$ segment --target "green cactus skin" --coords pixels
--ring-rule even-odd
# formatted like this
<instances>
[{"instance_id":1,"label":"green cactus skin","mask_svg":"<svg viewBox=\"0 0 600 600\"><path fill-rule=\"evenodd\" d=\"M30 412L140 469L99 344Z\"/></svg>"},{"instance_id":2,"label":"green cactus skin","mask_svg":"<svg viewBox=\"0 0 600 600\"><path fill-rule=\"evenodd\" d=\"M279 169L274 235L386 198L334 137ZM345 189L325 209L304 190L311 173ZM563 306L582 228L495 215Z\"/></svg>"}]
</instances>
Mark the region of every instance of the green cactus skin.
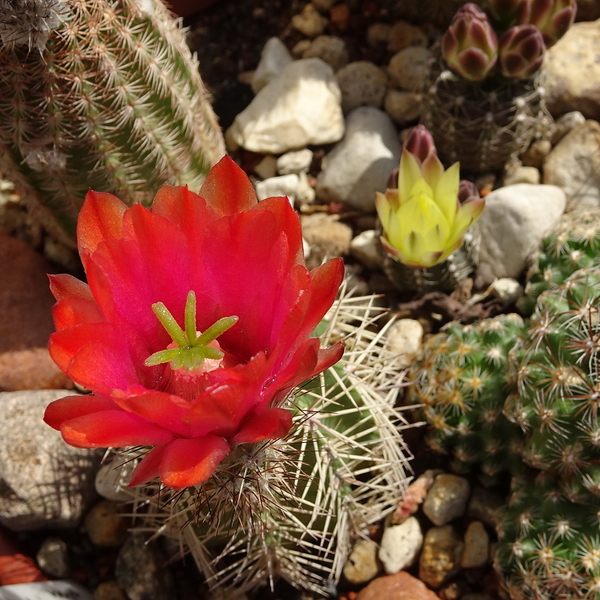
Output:
<instances>
[{"instance_id":1,"label":"green cactus skin","mask_svg":"<svg viewBox=\"0 0 600 600\"><path fill-rule=\"evenodd\" d=\"M433 135L440 158L446 165L459 161L463 172L474 174L501 170L512 157L516 157L526 150L537 133L538 127L545 121L551 122L536 78L512 81L490 78L476 84L462 79L445 68L441 61L433 65L424 90L421 121Z\"/></svg>"},{"instance_id":2,"label":"green cactus skin","mask_svg":"<svg viewBox=\"0 0 600 600\"><path fill-rule=\"evenodd\" d=\"M600 529L598 518L600 511L600 499L588 494L585 502L573 503L560 493L558 482L543 472L535 478L531 475L514 478L512 486L513 492L508 504L499 511L497 529L499 540L494 552L494 566L500 575L504 588L511 600L570 600L577 599L600 600Z\"/></svg>"},{"instance_id":3,"label":"green cactus skin","mask_svg":"<svg viewBox=\"0 0 600 600\"><path fill-rule=\"evenodd\" d=\"M563 284L566 279L580 269L589 267L600 266L600 214L596 211L577 211L564 214L556 230L543 241L542 246L532 265L528 271L524 295L518 303L519 310L526 315L531 315L535 307L536 302L541 293L549 289L554 289Z\"/></svg>"},{"instance_id":4,"label":"green cactus skin","mask_svg":"<svg viewBox=\"0 0 600 600\"><path fill-rule=\"evenodd\" d=\"M548 471L558 477L564 489L574 501L588 490L600 497L600 427L599 423L600 389L598 382L598 370L600 330L598 307L600 300L600 267L578 270L556 290L549 290L540 296L528 330L521 343L512 350L509 365L516 388L508 399L505 408L506 416L522 428L527 439L523 449L523 460L535 468Z\"/></svg>"},{"instance_id":5,"label":"green cactus skin","mask_svg":"<svg viewBox=\"0 0 600 600\"><path fill-rule=\"evenodd\" d=\"M506 376L508 351L525 331L523 320L517 314L506 314L471 325L452 323L424 343L422 356L409 370L406 397L408 403L421 405L418 413L429 424L428 443L435 451L453 454L452 468L463 474L478 466L484 483L495 483L502 472L519 472L523 465L519 454L522 438L520 429L504 417L503 409L508 390Z\"/></svg>"},{"instance_id":6,"label":"green cactus skin","mask_svg":"<svg viewBox=\"0 0 600 600\"><path fill-rule=\"evenodd\" d=\"M455 290L473 271L478 261L480 234L476 225L465 233L462 246L441 263L428 268L416 268L405 265L389 254L381 247L380 251L383 258L383 270L390 281L401 293L425 293L433 291L439 291L449 293Z\"/></svg>"},{"instance_id":7,"label":"green cactus skin","mask_svg":"<svg viewBox=\"0 0 600 600\"><path fill-rule=\"evenodd\" d=\"M0 172L15 183L17 192L53 235L73 246L76 217L88 188L113 193L129 204L136 202L148 203L162 184L199 186L208 169L225 153L222 136L198 71L198 64L188 49L181 27L159 0L0 0Z\"/></svg>"},{"instance_id":8,"label":"green cactus skin","mask_svg":"<svg viewBox=\"0 0 600 600\"><path fill-rule=\"evenodd\" d=\"M334 590L353 542L366 534L366 527L393 511L408 485L408 454L399 431L408 424L394 406L402 373L399 358L391 354L384 341L386 332L393 323L392 319L376 334L370 326L383 314L375 305L375 298L345 298L326 316L325 344L346 337L347 349L342 361L316 379L304 385L287 403L295 413L294 427L285 439L240 446L222 463L213 477L202 485L176 492L150 484L133 490L143 523L141 529L165 534L179 540L183 552L190 552L211 588L222 592L228 598L282 577L297 587L320 593L330 593Z\"/></svg>"}]
</instances>

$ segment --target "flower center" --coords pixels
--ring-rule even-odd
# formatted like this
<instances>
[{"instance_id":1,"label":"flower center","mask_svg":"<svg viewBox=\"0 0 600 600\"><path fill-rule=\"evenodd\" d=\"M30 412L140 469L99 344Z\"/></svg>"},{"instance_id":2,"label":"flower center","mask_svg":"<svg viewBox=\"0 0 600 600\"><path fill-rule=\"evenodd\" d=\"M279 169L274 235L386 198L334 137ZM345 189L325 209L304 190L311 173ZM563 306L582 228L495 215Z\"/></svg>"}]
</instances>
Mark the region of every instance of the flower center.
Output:
<instances>
[{"instance_id":1,"label":"flower center","mask_svg":"<svg viewBox=\"0 0 600 600\"><path fill-rule=\"evenodd\" d=\"M169 363L172 370L182 369L188 371L199 370L203 372L217 368L224 355L216 339L234 325L238 320L237 316L223 317L202 333L196 330L196 296L193 290L188 293L184 314L184 329L182 329L170 312L162 302L158 302L152 305L153 311L173 341L166 349L154 353L145 360L145 366L154 366ZM208 360L208 364L203 364Z\"/></svg>"}]
</instances>

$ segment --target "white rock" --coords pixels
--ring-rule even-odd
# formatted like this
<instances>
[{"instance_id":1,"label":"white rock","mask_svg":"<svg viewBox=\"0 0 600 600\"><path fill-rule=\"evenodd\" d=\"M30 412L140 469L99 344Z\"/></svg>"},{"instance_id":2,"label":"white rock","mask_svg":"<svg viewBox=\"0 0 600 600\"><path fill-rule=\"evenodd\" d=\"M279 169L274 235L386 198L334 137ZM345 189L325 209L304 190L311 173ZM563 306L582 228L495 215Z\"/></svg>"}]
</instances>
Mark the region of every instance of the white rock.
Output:
<instances>
[{"instance_id":1,"label":"white rock","mask_svg":"<svg viewBox=\"0 0 600 600\"><path fill-rule=\"evenodd\" d=\"M423 327L419 321L414 319L404 318L406 319L399 319L390 329L387 335L386 344L390 351L399 357L399 362L402 367L410 367L418 355L421 349L423 336L424 332Z\"/></svg>"},{"instance_id":2,"label":"white rock","mask_svg":"<svg viewBox=\"0 0 600 600\"><path fill-rule=\"evenodd\" d=\"M588 119L600 120L600 20L593 22L576 22L559 41L547 51L543 64L541 74L542 84L545 90L548 107L554 117L572 111L580 111Z\"/></svg>"},{"instance_id":3,"label":"white rock","mask_svg":"<svg viewBox=\"0 0 600 600\"><path fill-rule=\"evenodd\" d=\"M258 199L262 200L266 198L274 197L287 196L293 206L296 199L296 195L299 182L299 177L295 174L289 174L270 178L260 182L256 183L255 188Z\"/></svg>"},{"instance_id":4,"label":"white rock","mask_svg":"<svg viewBox=\"0 0 600 600\"><path fill-rule=\"evenodd\" d=\"M283 42L278 37L272 37L266 43L261 53L261 58L251 80L251 86L255 94L257 93L271 81L281 74L284 68L293 61L292 56Z\"/></svg>"},{"instance_id":5,"label":"white rock","mask_svg":"<svg viewBox=\"0 0 600 600\"><path fill-rule=\"evenodd\" d=\"M373 269L380 269L383 262L380 247L379 235L377 231L373 230L365 230L352 239L350 246L350 252L354 258L368 268Z\"/></svg>"},{"instance_id":6,"label":"white rock","mask_svg":"<svg viewBox=\"0 0 600 600\"><path fill-rule=\"evenodd\" d=\"M340 140L344 133L344 122L340 104L341 94L332 68L320 59L303 59L288 64L277 78L272 81L259 92L248 107L238 115L228 132L228 136L238 145L252 152L278 154L312 145L319 145L332 143Z\"/></svg>"},{"instance_id":7,"label":"white rock","mask_svg":"<svg viewBox=\"0 0 600 600\"><path fill-rule=\"evenodd\" d=\"M387 91L384 100L384 106L385 110L392 119L402 127L411 122L419 118L421 109L422 95L417 93L393 89Z\"/></svg>"},{"instance_id":8,"label":"white rock","mask_svg":"<svg viewBox=\"0 0 600 600\"><path fill-rule=\"evenodd\" d=\"M388 72L393 82L402 89L415 92L420 92L425 84L429 71L429 64L432 58L431 52L426 48L422 46L409 46L395 54L390 60L388 67Z\"/></svg>"},{"instance_id":9,"label":"white rock","mask_svg":"<svg viewBox=\"0 0 600 600\"><path fill-rule=\"evenodd\" d=\"M564 190L568 199L567 210L596 209L600 208L600 124L595 121L589 120L571 130L554 148L547 157L544 164L544 183L558 186Z\"/></svg>"},{"instance_id":10,"label":"white rock","mask_svg":"<svg viewBox=\"0 0 600 600\"><path fill-rule=\"evenodd\" d=\"M327 201L337 201L346 202L354 208L368 212L374 211L374 199L376 191L385 191L390 173L398 166L401 148L396 129L388 115L378 109L370 107L360 107L349 113L346 122L346 137L324 158L323 169L317 180L317 196Z\"/></svg>"},{"instance_id":11,"label":"white rock","mask_svg":"<svg viewBox=\"0 0 600 600\"><path fill-rule=\"evenodd\" d=\"M122 502L131 501L132 497L131 493L127 492L127 486L131 478L131 475L136 465L129 457L115 456L113 460L102 465L98 471L95 478L95 488L97 493L104 498L118 502Z\"/></svg>"},{"instance_id":12,"label":"white rock","mask_svg":"<svg viewBox=\"0 0 600 600\"><path fill-rule=\"evenodd\" d=\"M294 151L283 154L277 159L276 164L277 172L281 175L285 175L294 173L307 172L313 160L313 152L309 149L301 149L303 150Z\"/></svg>"},{"instance_id":13,"label":"white rock","mask_svg":"<svg viewBox=\"0 0 600 600\"><path fill-rule=\"evenodd\" d=\"M569 132L576 127L584 123L586 119L582 113L578 111L571 111L560 117L555 123L551 138L551 142L553 146L557 144Z\"/></svg>"},{"instance_id":14,"label":"white rock","mask_svg":"<svg viewBox=\"0 0 600 600\"><path fill-rule=\"evenodd\" d=\"M410 566L414 563L423 543L423 536L418 519L412 516L399 525L385 527L380 545L379 554L379 558L382 563L387 574L391 574L396 573Z\"/></svg>"},{"instance_id":15,"label":"white rock","mask_svg":"<svg viewBox=\"0 0 600 600\"><path fill-rule=\"evenodd\" d=\"M312 187L309 181L308 177L305 172L301 171L298 175L299 180L298 185L296 191L296 199L303 202L308 203L313 203L316 198L316 193L314 187Z\"/></svg>"},{"instance_id":16,"label":"white rock","mask_svg":"<svg viewBox=\"0 0 600 600\"><path fill-rule=\"evenodd\" d=\"M387 76L379 67L368 61L357 61L346 65L338 71L336 75L342 96L342 108L345 114L360 106L372 106L377 108L382 106L383 101L387 87Z\"/></svg>"},{"instance_id":17,"label":"white rock","mask_svg":"<svg viewBox=\"0 0 600 600\"><path fill-rule=\"evenodd\" d=\"M496 295L501 300L505 306L515 303L518 299L522 297L524 291L523 287L516 279L510 278L501 278L493 281L490 286L490 291Z\"/></svg>"},{"instance_id":18,"label":"white rock","mask_svg":"<svg viewBox=\"0 0 600 600\"><path fill-rule=\"evenodd\" d=\"M304 7L301 13L293 16L291 22L292 27L296 29L306 36L312 38L314 38L322 34L327 24L328 20L319 13L313 4L309 3L304 6Z\"/></svg>"},{"instance_id":19,"label":"white rock","mask_svg":"<svg viewBox=\"0 0 600 600\"><path fill-rule=\"evenodd\" d=\"M253 169L254 173L256 173L262 180L267 179L273 177L277 174L277 160L274 156L270 155L266 155Z\"/></svg>"},{"instance_id":20,"label":"white rock","mask_svg":"<svg viewBox=\"0 0 600 600\"><path fill-rule=\"evenodd\" d=\"M304 52L302 58L319 58L331 66L335 72L337 71L348 63L349 57L344 40L336 36L321 35L314 39L309 46Z\"/></svg>"},{"instance_id":21,"label":"white rock","mask_svg":"<svg viewBox=\"0 0 600 600\"><path fill-rule=\"evenodd\" d=\"M478 284L483 285L491 283L495 278L510 277L517 278L523 271L531 254L537 250L543 238L551 232L558 223L566 205L566 195L560 188L550 185L517 184L497 189L486 196L486 205L478 224L481 234L480 260L477 274Z\"/></svg>"}]
</instances>

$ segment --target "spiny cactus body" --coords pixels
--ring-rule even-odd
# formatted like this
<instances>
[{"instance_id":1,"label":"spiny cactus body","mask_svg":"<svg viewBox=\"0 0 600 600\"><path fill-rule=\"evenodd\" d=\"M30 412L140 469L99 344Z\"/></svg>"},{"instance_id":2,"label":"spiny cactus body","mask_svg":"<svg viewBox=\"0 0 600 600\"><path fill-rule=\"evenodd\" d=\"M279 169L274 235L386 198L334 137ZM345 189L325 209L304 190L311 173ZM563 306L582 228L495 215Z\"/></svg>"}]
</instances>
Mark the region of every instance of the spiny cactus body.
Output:
<instances>
[{"instance_id":1,"label":"spiny cactus body","mask_svg":"<svg viewBox=\"0 0 600 600\"><path fill-rule=\"evenodd\" d=\"M253 445L240 445L219 467L213 477L203 484L177 492L153 484L135 489L139 506L151 505L144 517L143 529L174 536L191 553L210 586L231 594L249 590L281 576L299 588L328 593L335 587L353 540L366 533L366 526L379 520L393 509L407 485L407 453L398 430L406 423L394 406L401 374L398 361L386 348L383 338L392 321L376 334L369 327L381 315L372 298L345 298L327 317L326 343L348 336L348 348L342 361L315 380L309 382L290 399L288 408L296 413L294 425L287 438Z\"/></svg>"},{"instance_id":2,"label":"spiny cactus body","mask_svg":"<svg viewBox=\"0 0 600 600\"><path fill-rule=\"evenodd\" d=\"M518 472L522 464L519 454L522 437L519 428L507 420L502 413L507 393L506 371L508 351L525 329L522 319L517 314L507 314L471 325L451 324L424 344L422 357L414 364L409 373L408 402L421 405L420 414L429 424L428 444L435 450L453 455L452 467L459 472L466 472L478 466L484 480L491 483L504 471Z\"/></svg>"},{"instance_id":3,"label":"spiny cactus body","mask_svg":"<svg viewBox=\"0 0 600 600\"><path fill-rule=\"evenodd\" d=\"M159 0L0 0L0 172L15 182L17 191L47 228L63 241L73 244L76 217L88 188L114 193L128 203L149 201L162 183L198 185L212 164L224 154L223 139L198 72L198 65L188 49L181 28Z\"/></svg>"},{"instance_id":4,"label":"spiny cactus body","mask_svg":"<svg viewBox=\"0 0 600 600\"><path fill-rule=\"evenodd\" d=\"M600 426L599 422L600 392L598 372L600 329L599 309L600 297L600 268L580 269L560 287L546 292L540 296L527 333L511 354L510 366L516 386L505 407L505 414L523 429L526 439L522 457L530 466L550 472L556 476L571 499L577 500L580 493L589 491L600 497Z\"/></svg>"},{"instance_id":5,"label":"spiny cactus body","mask_svg":"<svg viewBox=\"0 0 600 600\"><path fill-rule=\"evenodd\" d=\"M533 311L537 300L541 293L549 289L554 289L564 283L566 279L580 269L600 265L600 214L596 211L578 211L564 214L557 228L543 241L542 246L527 274L527 282L524 296L520 299L518 307L525 314L530 315Z\"/></svg>"},{"instance_id":6,"label":"spiny cactus body","mask_svg":"<svg viewBox=\"0 0 600 600\"><path fill-rule=\"evenodd\" d=\"M507 505L500 510L497 528L499 540L494 553L494 564L501 577L503 585L511 600L571 600L577 598L600 600L600 527L598 523L600 500L592 495L583 503L573 503L562 494L556 481L544 473L534 479L529 475L513 479L513 493Z\"/></svg>"}]
</instances>

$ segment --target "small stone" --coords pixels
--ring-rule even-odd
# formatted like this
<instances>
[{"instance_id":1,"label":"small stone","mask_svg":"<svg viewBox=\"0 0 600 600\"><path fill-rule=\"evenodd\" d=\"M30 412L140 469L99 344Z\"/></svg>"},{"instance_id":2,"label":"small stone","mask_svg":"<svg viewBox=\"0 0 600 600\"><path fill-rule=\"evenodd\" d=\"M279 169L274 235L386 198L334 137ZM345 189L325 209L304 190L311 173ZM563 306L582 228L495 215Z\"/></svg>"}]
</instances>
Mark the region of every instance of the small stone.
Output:
<instances>
[{"instance_id":1,"label":"small stone","mask_svg":"<svg viewBox=\"0 0 600 600\"><path fill-rule=\"evenodd\" d=\"M518 166L507 173L504 178L504 184L505 186L523 183L534 185L539 184L541 176L538 168L531 166Z\"/></svg>"},{"instance_id":2,"label":"small stone","mask_svg":"<svg viewBox=\"0 0 600 600\"><path fill-rule=\"evenodd\" d=\"M576 127L584 123L586 119L582 113L578 111L571 111L560 117L555 123L553 132L551 138L551 142L554 147L566 134Z\"/></svg>"},{"instance_id":3,"label":"small stone","mask_svg":"<svg viewBox=\"0 0 600 600\"><path fill-rule=\"evenodd\" d=\"M307 172L309 169L313 159L313 152L309 149L304 149L285 153L276 159L276 170L279 175L298 174L301 172Z\"/></svg>"},{"instance_id":4,"label":"small stone","mask_svg":"<svg viewBox=\"0 0 600 600\"><path fill-rule=\"evenodd\" d=\"M408 486L403 498L398 504L391 516L389 521L393 524L399 524L405 521L408 517L416 512L424 500L436 476L442 472L440 470L428 469Z\"/></svg>"},{"instance_id":5,"label":"small stone","mask_svg":"<svg viewBox=\"0 0 600 600\"><path fill-rule=\"evenodd\" d=\"M459 600L464 597L465 592L469 589L465 581L455 581L445 586L440 589L438 593L439 597L443 600Z\"/></svg>"},{"instance_id":6,"label":"small stone","mask_svg":"<svg viewBox=\"0 0 600 600\"><path fill-rule=\"evenodd\" d=\"M497 523L497 512L504 504L503 499L497 494L487 489L475 485L467 509L467 517L482 521L494 530Z\"/></svg>"},{"instance_id":7,"label":"small stone","mask_svg":"<svg viewBox=\"0 0 600 600\"><path fill-rule=\"evenodd\" d=\"M418 521L413 515L398 525L394 525L386 527L383 534L378 555L382 563L387 574L393 574L411 566L415 561L421 548L423 541L423 535Z\"/></svg>"},{"instance_id":8,"label":"small stone","mask_svg":"<svg viewBox=\"0 0 600 600\"><path fill-rule=\"evenodd\" d=\"M301 217L303 236L311 247L309 262L310 268L320 265L326 259L345 255L349 252L350 244L352 237L352 228L340 222L335 216L321 213L316 213L311 215L306 215Z\"/></svg>"},{"instance_id":9,"label":"small stone","mask_svg":"<svg viewBox=\"0 0 600 600\"><path fill-rule=\"evenodd\" d=\"M388 48L391 52L398 52L409 46L427 46L428 40L427 36L420 27L411 24L405 21L401 20L395 23L391 29Z\"/></svg>"},{"instance_id":10,"label":"small stone","mask_svg":"<svg viewBox=\"0 0 600 600\"><path fill-rule=\"evenodd\" d=\"M378 575L381 569L377 559L377 544L371 540L365 539L361 539L355 543L343 570L344 577L352 584L362 584L369 581Z\"/></svg>"},{"instance_id":11,"label":"small stone","mask_svg":"<svg viewBox=\"0 0 600 600\"><path fill-rule=\"evenodd\" d=\"M292 56L297 59L302 58L304 53L310 46L312 40L305 39L301 39L298 43L294 45L291 51Z\"/></svg>"},{"instance_id":12,"label":"small stone","mask_svg":"<svg viewBox=\"0 0 600 600\"><path fill-rule=\"evenodd\" d=\"M255 95L271 81L280 75L283 70L293 59L284 43L278 37L272 37L266 43L261 53L261 58L251 80L251 86Z\"/></svg>"},{"instance_id":13,"label":"small stone","mask_svg":"<svg viewBox=\"0 0 600 600\"><path fill-rule=\"evenodd\" d=\"M384 100L384 108L388 115L397 123L403 127L409 123L418 119L420 115L422 100L422 95L417 93L393 89L389 89L386 93Z\"/></svg>"},{"instance_id":14,"label":"small stone","mask_svg":"<svg viewBox=\"0 0 600 600\"><path fill-rule=\"evenodd\" d=\"M129 600L171 600L177 596L171 573L165 566L167 558L160 552L155 543L146 544L146 536L138 533L130 536L120 550L117 559L115 569L115 575L118 586L126 595Z\"/></svg>"},{"instance_id":15,"label":"small stone","mask_svg":"<svg viewBox=\"0 0 600 600\"><path fill-rule=\"evenodd\" d=\"M386 344L390 351L399 357L399 367L408 367L412 365L421 350L424 331L423 327L419 321L414 319L404 318L406 319L399 319L388 331L386 340Z\"/></svg>"},{"instance_id":16,"label":"small stone","mask_svg":"<svg viewBox=\"0 0 600 600\"><path fill-rule=\"evenodd\" d=\"M391 31L392 27L388 24L384 23L373 23L367 30L366 39L368 46L375 47L388 44L390 39Z\"/></svg>"},{"instance_id":17,"label":"small stone","mask_svg":"<svg viewBox=\"0 0 600 600\"><path fill-rule=\"evenodd\" d=\"M345 3L341 3L331 7L330 11L329 11L331 23L341 31L345 31L348 27L350 20L350 10L349 6Z\"/></svg>"},{"instance_id":18,"label":"small stone","mask_svg":"<svg viewBox=\"0 0 600 600\"><path fill-rule=\"evenodd\" d=\"M114 547L120 547L125 541L127 537L128 520L119 513L122 509L119 504L108 500L101 500L87 513L84 523L87 534L94 545L107 548Z\"/></svg>"},{"instance_id":19,"label":"small stone","mask_svg":"<svg viewBox=\"0 0 600 600\"><path fill-rule=\"evenodd\" d=\"M347 64L349 59L348 53L344 40L335 36L331 36L321 35L314 39L309 46L304 52L302 58L319 58L331 66L336 72Z\"/></svg>"},{"instance_id":20,"label":"small stone","mask_svg":"<svg viewBox=\"0 0 600 600\"><path fill-rule=\"evenodd\" d=\"M427 79L429 71L429 65L432 58L432 54L427 48L420 46L410 46L395 54L390 60L388 67L388 72L394 84L405 90L415 92L421 92Z\"/></svg>"},{"instance_id":21,"label":"small stone","mask_svg":"<svg viewBox=\"0 0 600 600\"><path fill-rule=\"evenodd\" d=\"M423 511L428 518L437 526L442 526L456 518L463 516L466 508L470 493L470 484L465 478L450 474L440 474L435 479L427 495L423 504Z\"/></svg>"},{"instance_id":22,"label":"small stone","mask_svg":"<svg viewBox=\"0 0 600 600\"><path fill-rule=\"evenodd\" d=\"M382 258L380 248L380 237L377 231L373 230L367 230L362 232L357 236L352 239L350 246L350 252L352 256L369 269L379 269L382 265Z\"/></svg>"},{"instance_id":23,"label":"small stone","mask_svg":"<svg viewBox=\"0 0 600 600\"><path fill-rule=\"evenodd\" d=\"M484 566L488 562L489 554L489 536L482 522L480 521L473 521L468 525L464 538L464 545L460 560L460 566L463 568L476 568Z\"/></svg>"},{"instance_id":24,"label":"small stone","mask_svg":"<svg viewBox=\"0 0 600 600\"><path fill-rule=\"evenodd\" d=\"M531 145L524 153L521 157L521 161L524 166L534 167L537 169L541 169L544 163L545 159L552 149L551 141L544 139L534 141Z\"/></svg>"},{"instance_id":25,"label":"small stone","mask_svg":"<svg viewBox=\"0 0 600 600\"><path fill-rule=\"evenodd\" d=\"M438 596L431 590L427 588L425 584L405 571L402 571L396 574L379 577L371 582L364 588L358 592L355 600L439 600Z\"/></svg>"},{"instance_id":26,"label":"small stone","mask_svg":"<svg viewBox=\"0 0 600 600\"><path fill-rule=\"evenodd\" d=\"M274 156L270 155L266 155L253 169L254 173L256 173L261 179L265 180L275 176L277 173L277 160Z\"/></svg>"},{"instance_id":27,"label":"small stone","mask_svg":"<svg viewBox=\"0 0 600 600\"><path fill-rule=\"evenodd\" d=\"M233 125L225 132L229 147L232 143L254 152L268 154L278 154L312 145L321 145L339 141L344 135L344 122L341 107L341 93L332 69L320 59L302 59L291 63L273 80L258 93L248 107L236 116Z\"/></svg>"},{"instance_id":28,"label":"small stone","mask_svg":"<svg viewBox=\"0 0 600 600\"><path fill-rule=\"evenodd\" d=\"M293 206L296 199L296 192L298 187L299 181L298 175L292 174L274 177L273 177L257 183L255 187L258 199L262 200L266 198L273 197L287 196Z\"/></svg>"},{"instance_id":29,"label":"small stone","mask_svg":"<svg viewBox=\"0 0 600 600\"><path fill-rule=\"evenodd\" d=\"M96 492L103 498L117 502L126 502L131 500L132 496L131 492L127 491L127 486L131 478L132 473L136 465L134 461L120 455L115 455L112 460L102 465L96 474L95 483Z\"/></svg>"},{"instance_id":30,"label":"small stone","mask_svg":"<svg viewBox=\"0 0 600 600\"><path fill-rule=\"evenodd\" d=\"M346 134L343 140L324 158L322 170L317 180L317 196L326 201L346 202L355 209L367 212L375 212L374 200L376 191L385 192L389 177L393 170L398 167L401 148L395 127L387 114L373 107L360 107L351 112L346 118Z\"/></svg>"},{"instance_id":31,"label":"small stone","mask_svg":"<svg viewBox=\"0 0 600 600\"><path fill-rule=\"evenodd\" d=\"M329 20L320 14L312 3L308 3L304 7L301 13L292 17L291 23L292 27L296 29L309 38L314 38L322 34Z\"/></svg>"},{"instance_id":32,"label":"small stone","mask_svg":"<svg viewBox=\"0 0 600 600\"><path fill-rule=\"evenodd\" d=\"M518 299L522 297L524 290L522 285L515 278L500 278L493 281L490 286L490 291L501 300L504 306L508 306L515 303Z\"/></svg>"},{"instance_id":33,"label":"small stone","mask_svg":"<svg viewBox=\"0 0 600 600\"><path fill-rule=\"evenodd\" d=\"M127 600L127 599L119 587L116 581L111 580L102 583L98 586L94 592L94 600Z\"/></svg>"},{"instance_id":34,"label":"small stone","mask_svg":"<svg viewBox=\"0 0 600 600\"><path fill-rule=\"evenodd\" d=\"M336 76L342 96L342 109L345 114L360 106L372 106L377 108L382 105L387 87L387 76L379 67L368 61L358 61L346 65L337 72Z\"/></svg>"},{"instance_id":35,"label":"small stone","mask_svg":"<svg viewBox=\"0 0 600 600\"><path fill-rule=\"evenodd\" d=\"M308 177L305 173L301 171L298 175L298 184L296 190L296 197L297 201L310 204L314 203L316 198L316 194L315 190Z\"/></svg>"},{"instance_id":36,"label":"small stone","mask_svg":"<svg viewBox=\"0 0 600 600\"><path fill-rule=\"evenodd\" d=\"M44 540L36 555L37 565L47 574L56 578L62 578L67 576L69 572L69 555L67 545L65 541L57 537L52 537Z\"/></svg>"},{"instance_id":37,"label":"small stone","mask_svg":"<svg viewBox=\"0 0 600 600\"><path fill-rule=\"evenodd\" d=\"M460 558L463 547L463 543L450 524L442 527L434 527L428 530L425 536L419 563L419 577L422 581L433 589L437 589L451 577L460 570Z\"/></svg>"}]
</instances>

